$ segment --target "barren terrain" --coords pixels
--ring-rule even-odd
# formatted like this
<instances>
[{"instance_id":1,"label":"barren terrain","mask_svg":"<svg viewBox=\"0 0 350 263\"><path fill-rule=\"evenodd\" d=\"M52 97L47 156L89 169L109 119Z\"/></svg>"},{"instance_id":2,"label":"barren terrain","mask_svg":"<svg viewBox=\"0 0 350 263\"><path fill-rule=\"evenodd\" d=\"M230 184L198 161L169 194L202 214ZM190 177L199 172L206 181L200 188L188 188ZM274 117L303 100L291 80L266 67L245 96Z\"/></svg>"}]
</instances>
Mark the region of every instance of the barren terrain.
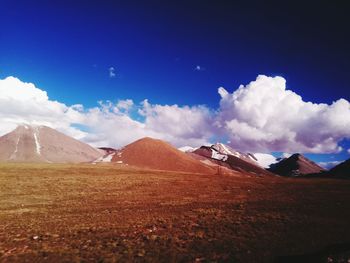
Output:
<instances>
[{"instance_id":1,"label":"barren terrain","mask_svg":"<svg viewBox=\"0 0 350 263\"><path fill-rule=\"evenodd\" d=\"M0 164L0 261L7 262L17 261L26 262L167 262L277 262L297 262L328 262L330 257L336 262L350 257L350 226L350 181L333 179L303 179L272 177L248 177L221 175L207 175L143 170L108 164L104 165L12 164ZM280 258L288 255L307 255L300 258Z\"/></svg>"}]
</instances>

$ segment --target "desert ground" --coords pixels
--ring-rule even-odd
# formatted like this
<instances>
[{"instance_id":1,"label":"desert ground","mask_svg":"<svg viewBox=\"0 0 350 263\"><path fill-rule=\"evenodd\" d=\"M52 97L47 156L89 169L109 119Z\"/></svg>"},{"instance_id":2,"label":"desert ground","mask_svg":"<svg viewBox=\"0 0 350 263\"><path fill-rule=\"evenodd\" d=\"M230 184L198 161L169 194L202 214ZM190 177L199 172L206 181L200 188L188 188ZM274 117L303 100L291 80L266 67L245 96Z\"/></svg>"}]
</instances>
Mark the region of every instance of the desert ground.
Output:
<instances>
[{"instance_id":1,"label":"desert ground","mask_svg":"<svg viewBox=\"0 0 350 263\"><path fill-rule=\"evenodd\" d=\"M144 170L113 164L95 165L90 164L76 165L41 164L0 164L0 262L7 262L280 262L345 262L349 262L350 250L350 181L337 179L303 179L272 177L250 177L238 175L212 175Z\"/></svg>"}]
</instances>

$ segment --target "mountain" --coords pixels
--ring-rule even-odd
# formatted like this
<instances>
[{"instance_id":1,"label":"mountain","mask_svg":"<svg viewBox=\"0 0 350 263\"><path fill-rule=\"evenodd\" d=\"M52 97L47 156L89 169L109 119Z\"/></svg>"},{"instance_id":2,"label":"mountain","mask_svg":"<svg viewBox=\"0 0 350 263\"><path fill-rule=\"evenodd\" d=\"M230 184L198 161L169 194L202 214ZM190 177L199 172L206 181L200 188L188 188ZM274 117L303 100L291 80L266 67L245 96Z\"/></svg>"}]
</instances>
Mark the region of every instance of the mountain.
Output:
<instances>
[{"instance_id":1,"label":"mountain","mask_svg":"<svg viewBox=\"0 0 350 263\"><path fill-rule=\"evenodd\" d=\"M304 156L303 155L296 153L298 154L294 154L288 158L283 159L279 162L275 164L272 164L270 168L268 170L274 173L284 176L298 176L316 174L326 171L321 167L312 161L308 159Z\"/></svg>"},{"instance_id":2,"label":"mountain","mask_svg":"<svg viewBox=\"0 0 350 263\"><path fill-rule=\"evenodd\" d=\"M272 173L260 167L258 163L253 160L253 155L246 155L235 151L231 148L226 147L222 147L223 144L217 144L210 146L202 146L189 154L195 154L204 157L213 162L221 166L240 172L246 172L257 175L261 176L268 175L272 175Z\"/></svg>"},{"instance_id":3,"label":"mountain","mask_svg":"<svg viewBox=\"0 0 350 263\"><path fill-rule=\"evenodd\" d=\"M349 159L345 161L332 168L327 174L327 175L337 177L346 178L350 178L350 159Z\"/></svg>"},{"instance_id":4,"label":"mountain","mask_svg":"<svg viewBox=\"0 0 350 263\"><path fill-rule=\"evenodd\" d=\"M146 138L141 139L134 142L117 151L112 157L112 162L120 163L145 168L160 170L177 171L186 172L211 174L215 173L214 169L207 165L199 161L192 158L185 153L180 151L169 144L163 141L146 137Z\"/></svg>"},{"instance_id":5,"label":"mountain","mask_svg":"<svg viewBox=\"0 0 350 263\"><path fill-rule=\"evenodd\" d=\"M101 156L101 152L98 150L86 144L48 127L44 126L39 126L20 125L16 129L0 138L0 161L5 162L36 162L59 163L71 163L88 162L96 159Z\"/></svg>"},{"instance_id":6,"label":"mountain","mask_svg":"<svg viewBox=\"0 0 350 263\"><path fill-rule=\"evenodd\" d=\"M221 143L217 143L211 146L211 147L221 154L231 155L243 160L254 164L257 165L257 159L253 154L249 153L243 153L235 150L231 147L227 145Z\"/></svg>"}]
</instances>

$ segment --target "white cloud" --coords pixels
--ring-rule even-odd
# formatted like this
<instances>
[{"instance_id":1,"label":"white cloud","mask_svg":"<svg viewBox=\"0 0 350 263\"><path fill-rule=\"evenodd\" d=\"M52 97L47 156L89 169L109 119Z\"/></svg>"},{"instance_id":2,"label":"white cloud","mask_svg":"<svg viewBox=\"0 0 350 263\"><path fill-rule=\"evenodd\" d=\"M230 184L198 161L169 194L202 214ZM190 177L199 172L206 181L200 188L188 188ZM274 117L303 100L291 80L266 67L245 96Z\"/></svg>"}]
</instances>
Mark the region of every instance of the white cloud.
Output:
<instances>
[{"instance_id":1,"label":"white cloud","mask_svg":"<svg viewBox=\"0 0 350 263\"><path fill-rule=\"evenodd\" d=\"M318 164L322 167L328 170L343 162L344 161L331 161L329 162L319 162Z\"/></svg>"},{"instance_id":2,"label":"white cloud","mask_svg":"<svg viewBox=\"0 0 350 263\"><path fill-rule=\"evenodd\" d=\"M0 81L0 134L3 134L12 130L19 124L24 123L42 125L49 125L54 128L66 131L68 134L76 136L81 136L82 132L70 126L72 123L81 122L83 117L79 110L82 105L76 105L69 107L62 103L49 100L46 92L37 88L32 84L23 82L16 78L12 77L8 77Z\"/></svg>"},{"instance_id":3,"label":"white cloud","mask_svg":"<svg viewBox=\"0 0 350 263\"><path fill-rule=\"evenodd\" d=\"M14 77L9 77L0 81L0 136L14 129L17 125L21 123L46 125L59 130L71 136L97 146L107 146L120 147L142 137L148 136L166 140L177 146L189 145L195 146L207 143L211 134L209 125L211 112L205 106L182 107L175 105L152 105L146 100L136 106L132 100L120 100L115 103L109 101L99 102L97 107L85 109L81 104L70 106L49 99L46 92L29 83L25 83ZM137 112L134 113L145 120L139 121L132 118L133 114L129 111ZM85 127L87 131L79 130L79 125Z\"/></svg>"},{"instance_id":4,"label":"white cloud","mask_svg":"<svg viewBox=\"0 0 350 263\"><path fill-rule=\"evenodd\" d=\"M115 69L113 66L108 69L109 73L109 77L112 78L116 77L116 74Z\"/></svg>"},{"instance_id":5,"label":"white cloud","mask_svg":"<svg viewBox=\"0 0 350 263\"><path fill-rule=\"evenodd\" d=\"M119 111L128 111L133 107L134 103L131 99L126 99L128 100L119 100L116 106Z\"/></svg>"},{"instance_id":6,"label":"white cloud","mask_svg":"<svg viewBox=\"0 0 350 263\"><path fill-rule=\"evenodd\" d=\"M205 69L205 68L199 65L196 65L194 69L196 71L204 71Z\"/></svg>"},{"instance_id":7,"label":"white cloud","mask_svg":"<svg viewBox=\"0 0 350 263\"><path fill-rule=\"evenodd\" d=\"M133 120L128 111L123 111L120 109L125 109L130 110L134 105L129 101L120 101L115 105L110 102L104 103L100 102L100 106L89 110L85 114L86 118L83 125L90 127L90 133L85 137L85 141L97 146L107 146L120 147L146 136L162 139L170 142L177 146L182 146L186 144L193 146L201 145L207 142L210 135L210 129L207 129L208 123L208 119L210 114L208 109L202 106L190 107L180 107L176 105L169 106L155 105L150 104L146 99L139 107L139 114L143 116L144 122Z\"/></svg>"},{"instance_id":8,"label":"white cloud","mask_svg":"<svg viewBox=\"0 0 350 263\"><path fill-rule=\"evenodd\" d=\"M348 153L350 154L350 149L348 149L347 152Z\"/></svg>"},{"instance_id":9,"label":"white cloud","mask_svg":"<svg viewBox=\"0 0 350 263\"><path fill-rule=\"evenodd\" d=\"M84 139L84 141L96 146L102 146L121 147L135 140L146 136L157 137L157 134L147 131L145 125L142 123L134 120L124 112L119 112L115 110L115 106L112 104L108 105L101 103L101 106L90 109L85 113L86 117L83 124L89 127L89 133Z\"/></svg>"},{"instance_id":10,"label":"white cloud","mask_svg":"<svg viewBox=\"0 0 350 263\"><path fill-rule=\"evenodd\" d=\"M254 153L254 155L257 159L258 164L263 167L265 168L269 168L270 165L274 163L278 162L274 156L270 154L262 153Z\"/></svg>"},{"instance_id":11,"label":"white cloud","mask_svg":"<svg viewBox=\"0 0 350 263\"><path fill-rule=\"evenodd\" d=\"M350 103L343 98L329 105L325 104L317 104L303 101L302 97L292 91L286 89L286 82L284 78L280 77L269 77L261 75L257 77L257 79L245 86L241 85L236 91L231 94L221 87L218 91L221 97L219 113L216 123L218 130L227 135L232 142L232 146L244 151L263 151L306 152L320 153L337 152L341 150L337 143L342 139L350 137Z\"/></svg>"},{"instance_id":12,"label":"white cloud","mask_svg":"<svg viewBox=\"0 0 350 263\"><path fill-rule=\"evenodd\" d=\"M331 105L304 102L300 96L285 88L285 80L280 77L273 78L260 75L256 80L232 93L227 92L223 87L218 90L221 97L219 109L214 110L202 105L188 106L152 104L147 99L137 105L131 100L108 101L100 102L95 108L85 108L80 104L69 106L57 101L50 100L46 92L30 83L25 83L14 77L9 77L0 81L0 135L10 131L20 123L48 125L76 138L97 146L106 146L119 147L146 136L154 137L168 141L179 147L186 145L195 147L206 144L218 138L223 138L230 141L230 145L240 151L267 153L272 151L291 152L336 152L340 150L338 142L345 138L350 138L350 103L342 98ZM265 167L272 159L272 155L260 155ZM87 128L82 130L79 125Z\"/></svg>"},{"instance_id":13,"label":"white cloud","mask_svg":"<svg viewBox=\"0 0 350 263\"><path fill-rule=\"evenodd\" d=\"M293 153L288 153L284 152L286 153L282 153L281 158L288 158L293 155L291 154Z\"/></svg>"},{"instance_id":14,"label":"white cloud","mask_svg":"<svg viewBox=\"0 0 350 263\"><path fill-rule=\"evenodd\" d=\"M138 112L145 117L145 124L147 128L163 135L164 138L174 143L178 146L189 145L193 146L206 143L208 138L212 135L211 122L211 112L204 106L191 106L193 107L185 106L181 107L177 105L152 105L146 100L142 102L142 107Z\"/></svg>"}]
</instances>

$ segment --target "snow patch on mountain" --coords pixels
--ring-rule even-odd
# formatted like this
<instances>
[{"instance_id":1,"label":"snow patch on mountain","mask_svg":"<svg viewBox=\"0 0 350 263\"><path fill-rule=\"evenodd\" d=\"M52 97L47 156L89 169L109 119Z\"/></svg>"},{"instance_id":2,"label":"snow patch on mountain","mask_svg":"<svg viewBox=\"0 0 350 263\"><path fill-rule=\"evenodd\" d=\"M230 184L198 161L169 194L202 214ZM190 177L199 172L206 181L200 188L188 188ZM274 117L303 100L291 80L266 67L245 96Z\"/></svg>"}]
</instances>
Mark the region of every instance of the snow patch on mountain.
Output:
<instances>
[{"instance_id":1,"label":"snow patch on mountain","mask_svg":"<svg viewBox=\"0 0 350 263\"><path fill-rule=\"evenodd\" d=\"M37 132L37 130L35 130L34 133L33 132L36 147L36 151L39 156L41 153L41 147L40 143L38 139Z\"/></svg>"},{"instance_id":2,"label":"snow patch on mountain","mask_svg":"<svg viewBox=\"0 0 350 263\"><path fill-rule=\"evenodd\" d=\"M115 154L115 152L111 153L110 153L99 158L94 161L94 163L99 162L107 163L112 161L112 159Z\"/></svg>"},{"instance_id":3,"label":"snow patch on mountain","mask_svg":"<svg viewBox=\"0 0 350 263\"><path fill-rule=\"evenodd\" d=\"M249 153L246 154L235 150L229 146L222 143L217 143L213 145L212 144L211 148L217 151L222 154L231 155L244 160L255 163L257 162L257 159L253 154Z\"/></svg>"},{"instance_id":4,"label":"snow patch on mountain","mask_svg":"<svg viewBox=\"0 0 350 263\"><path fill-rule=\"evenodd\" d=\"M213 149L211 158L214 159L222 161L226 161L228 158L227 154L221 154L218 152L214 150Z\"/></svg>"},{"instance_id":5,"label":"snow patch on mountain","mask_svg":"<svg viewBox=\"0 0 350 263\"><path fill-rule=\"evenodd\" d=\"M177 149L179 150L186 153L187 152L192 152L197 149L198 148L196 148L189 146L184 146Z\"/></svg>"},{"instance_id":6,"label":"snow patch on mountain","mask_svg":"<svg viewBox=\"0 0 350 263\"><path fill-rule=\"evenodd\" d=\"M51 128L43 126L23 124L18 126L16 129L5 135L0 137L0 161L23 162L69 163L89 162L101 156L102 152L86 144L72 138Z\"/></svg>"},{"instance_id":7,"label":"snow patch on mountain","mask_svg":"<svg viewBox=\"0 0 350 263\"><path fill-rule=\"evenodd\" d=\"M20 138L20 136L19 136L16 143L14 152L12 154L10 157L10 161L11 160L15 158L18 151L18 146Z\"/></svg>"}]
</instances>

